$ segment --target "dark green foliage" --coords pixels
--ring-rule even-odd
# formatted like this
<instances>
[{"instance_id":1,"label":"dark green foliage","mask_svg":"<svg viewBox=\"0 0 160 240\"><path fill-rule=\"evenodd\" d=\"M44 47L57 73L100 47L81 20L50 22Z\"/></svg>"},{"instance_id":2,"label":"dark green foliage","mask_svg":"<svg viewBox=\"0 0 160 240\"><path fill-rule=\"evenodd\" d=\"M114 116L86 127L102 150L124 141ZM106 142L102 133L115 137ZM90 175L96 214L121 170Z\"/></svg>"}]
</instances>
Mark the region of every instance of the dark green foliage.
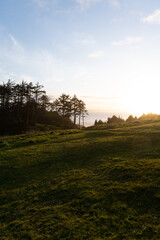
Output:
<instances>
[{"instance_id":1,"label":"dark green foliage","mask_svg":"<svg viewBox=\"0 0 160 240\"><path fill-rule=\"evenodd\" d=\"M81 100L74 96L78 104L76 107L76 113L73 107L74 103L69 95L63 94L56 100L52 104L49 99L42 87L38 82L35 86L31 83L27 83L23 81L21 84L16 84L9 80L6 84L4 83L0 85L0 135L19 134L27 131L34 130L40 130L36 126L40 124L45 126L42 127L45 128L47 124L53 127L57 127L65 129L68 129L76 127L76 117L79 116L79 127L81 118L84 119L86 112L87 114L85 103ZM74 124L71 119L72 115L74 118Z\"/></svg>"},{"instance_id":2,"label":"dark green foliage","mask_svg":"<svg viewBox=\"0 0 160 240\"><path fill-rule=\"evenodd\" d=\"M86 109L86 105L85 104L82 100L78 99L76 95L75 94L72 98L68 95L64 94L63 93L60 97L53 102L53 107L60 115L61 116L66 118L70 118L72 115L73 119L74 125L76 125L76 121L77 117L79 118L79 122L78 126L80 129L81 125L81 118L83 122L83 128L84 126L84 119L88 113Z\"/></svg>"},{"instance_id":3,"label":"dark green foliage","mask_svg":"<svg viewBox=\"0 0 160 240\"><path fill-rule=\"evenodd\" d=\"M99 125L105 124L106 122L101 121L103 120L97 120L99 121L95 120L94 126Z\"/></svg>"},{"instance_id":4,"label":"dark green foliage","mask_svg":"<svg viewBox=\"0 0 160 240\"><path fill-rule=\"evenodd\" d=\"M0 142L0 148L7 147L9 146L8 142L4 140L3 140L1 141Z\"/></svg>"},{"instance_id":5,"label":"dark green foliage","mask_svg":"<svg viewBox=\"0 0 160 240\"><path fill-rule=\"evenodd\" d=\"M132 240L137 239L152 240L158 240L160 235L160 121L147 121L144 123L136 121L127 123L125 122L112 125L103 125L97 126L83 130L53 130L46 133L31 134L0 138L2 143L8 144L0 147L0 162L1 166L0 177L1 186L0 201L1 205L0 210L0 231L1 239L17 239L15 240L28 239L38 240L63 239L73 240L82 239L117 239Z\"/></svg>"},{"instance_id":6,"label":"dark green foliage","mask_svg":"<svg viewBox=\"0 0 160 240\"><path fill-rule=\"evenodd\" d=\"M137 119L137 117L133 117L133 115L129 115L129 116L126 120L126 122L130 122L138 120Z\"/></svg>"},{"instance_id":7,"label":"dark green foliage","mask_svg":"<svg viewBox=\"0 0 160 240\"><path fill-rule=\"evenodd\" d=\"M124 119L120 118L122 117L118 117L114 115L110 118L109 117L107 123L119 123L124 122Z\"/></svg>"},{"instance_id":8,"label":"dark green foliage","mask_svg":"<svg viewBox=\"0 0 160 240\"><path fill-rule=\"evenodd\" d=\"M160 120L160 115L156 114L148 113L150 114L144 114L138 118L136 116L134 117L131 115L130 114L126 120L127 123L129 123L133 122L135 124L139 122L149 121L154 120L152 121L159 120ZM120 117L118 117L114 115L110 118L109 117L107 122L104 122L101 120L95 120L94 126L106 124L107 123L107 124L111 124L124 123L125 121L124 119L119 116Z\"/></svg>"}]
</instances>

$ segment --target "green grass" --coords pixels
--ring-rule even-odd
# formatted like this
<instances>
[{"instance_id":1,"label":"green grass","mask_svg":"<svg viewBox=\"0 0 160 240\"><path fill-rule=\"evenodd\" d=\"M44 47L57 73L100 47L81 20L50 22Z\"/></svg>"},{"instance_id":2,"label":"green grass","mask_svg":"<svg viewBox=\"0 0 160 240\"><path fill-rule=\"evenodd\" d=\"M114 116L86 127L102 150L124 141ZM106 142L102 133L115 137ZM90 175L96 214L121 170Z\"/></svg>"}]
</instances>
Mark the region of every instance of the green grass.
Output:
<instances>
[{"instance_id":1,"label":"green grass","mask_svg":"<svg viewBox=\"0 0 160 240\"><path fill-rule=\"evenodd\" d=\"M116 125L93 127L83 130L62 130L7 137L1 137L0 142L0 181L1 185L0 200L1 205L0 208L0 239L19 240L31 239L36 240L51 240L66 239L70 240L93 239L98 240L124 239L128 240L141 239L160 239L160 121L147 121L143 123L138 121L135 123L124 123Z\"/></svg>"}]
</instances>

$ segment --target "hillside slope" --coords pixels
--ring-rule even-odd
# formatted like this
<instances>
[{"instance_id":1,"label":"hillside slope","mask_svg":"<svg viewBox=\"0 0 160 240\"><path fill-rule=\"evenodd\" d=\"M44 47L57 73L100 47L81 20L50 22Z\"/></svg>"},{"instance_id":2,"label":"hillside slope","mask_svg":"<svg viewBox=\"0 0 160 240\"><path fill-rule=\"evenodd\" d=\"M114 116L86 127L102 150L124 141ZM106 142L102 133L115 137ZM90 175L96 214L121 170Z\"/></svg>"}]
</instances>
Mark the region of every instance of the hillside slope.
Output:
<instances>
[{"instance_id":1,"label":"hillside slope","mask_svg":"<svg viewBox=\"0 0 160 240\"><path fill-rule=\"evenodd\" d=\"M89 128L85 130L77 130L55 131L43 133L23 135L1 138L0 143L0 178L1 186L0 201L1 205L0 210L0 218L1 222L0 231L1 239L17 240L18 239L50 240L65 239L71 240L86 239L124 239L128 240L141 239L160 239L160 121L151 122L149 121L144 123L132 123L107 126L103 125L96 128Z\"/></svg>"}]
</instances>

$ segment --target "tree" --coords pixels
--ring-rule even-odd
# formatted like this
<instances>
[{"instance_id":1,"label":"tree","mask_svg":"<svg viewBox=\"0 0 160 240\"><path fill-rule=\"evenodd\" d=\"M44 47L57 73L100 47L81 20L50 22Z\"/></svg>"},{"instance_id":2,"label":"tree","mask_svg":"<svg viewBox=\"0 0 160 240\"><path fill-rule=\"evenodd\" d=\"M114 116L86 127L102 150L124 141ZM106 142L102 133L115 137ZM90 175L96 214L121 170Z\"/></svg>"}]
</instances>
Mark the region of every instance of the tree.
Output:
<instances>
[{"instance_id":1,"label":"tree","mask_svg":"<svg viewBox=\"0 0 160 240\"><path fill-rule=\"evenodd\" d=\"M30 119L31 117L33 101L33 93L34 87L31 81L28 85L27 83L26 90L26 126L28 129Z\"/></svg>"},{"instance_id":2,"label":"tree","mask_svg":"<svg viewBox=\"0 0 160 240\"><path fill-rule=\"evenodd\" d=\"M38 81L35 86L33 88L33 92L35 95L35 101L37 105L39 102L40 97L44 94L46 93L43 89L42 91L43 86L41 85L39 85Z\"/></svg>"},{"instance_id":3,"label":"tree","mask_svg":"<svg viewBox=\"0 0 160 240\"><path fill-rule=\"evenodd\" d=\"M4 82L3 85L0 85L0 96L1 108L4 109L9 109L11 102L12 104L13 96L13 91L14 83L9 79L7 83L5 84Z\"/></svg>"},{"instance_id":4,"label":"tree","mask_svg":"<svg viewBox=\"0 0 160 240\"><path fill-rule=\"evenodd\" d=\"M0 133L20 133L34 127L37 128L37 123L42 124L53 124L59 127L68 128L75 127L76 119L79 115L79 127L81 119L83 120L83 126L84 124L84 119L87 114L87 110L83 101L78 99L75 94L72 99L69 95L63 94L57 99L52 103L51 103L49 98L43 89L42 90L43 86L38 83L34 86L32 82L28 83L23 80L20 84L16 84L10 80L6 83L0 84ZM74 124L71 119L72 115L74 119Z\"/></svg>"},{"instance_id":5,"label":"tree","mask_svg":"<svg viewBox=\"0 0 160 240\"><path fill-rule=\"evenodd\" d=\"M71 108L72 110L71 105L71 97L69 95L63 94L58 98L58 100L56 102L56 106L59 114L64 117L68 117L68 119L71 115Z\"/></svg>"},{"instance_id":6,"label":"tree","mask_svg":"<svg viewBox=\"0 0 160 240\"><path fill-rule=\"evenodd\" d=\"M98 122L96 118L94 125L96 126L97 125L101 125L106 123L101 120L98 120Z\"/></svg>"},{"instance_id":7,"label":"tree","mask_svg":"<svg viewBox=\"0 0 160 240\"><path fill-rule=\"evenodd\" d=\"M113 114L112 118L108 118L107 124L108 123L117 123L124 122L124 119L120 118L120 116L118 117L114 115Z\"/></svg>"},{"instance_id":8,"label":"tree","mask_svg":"<svg viewBox=\"0 0 160 240\"><path fill-rule=\"evenodd\" d=\"M129 116L126 120L127 122L132 121L134 120L133 115L129 115Z\"/></svg>"},{"instance_id":9,"label":"tree","mask_svg":"<svg viewBox=\"0 0 160 240\"><path fill-rule=\"evenodd\" d=\"M39 105L39 101L42 95L46 93L43 89L42 91L43 86L41 85L39 85L38 81L37 83L33 88L34 97L35 105L34 121L36 124L37 116L37 110Z\"/></svg>"},{"instance_id":10,"label":"tree","mask_svg":"<svg viewBox=\"0 0 160 240\"><path fill-rule=\"evenodd\" d=\"M84 125L84 118L88 113L86 109L86 105L85 104L82 100L78 100L78 109L79 123L79 129L81 125L81 116L83 119L83 127Z\"/></svg>"},{"instance_id":11,"label":"tree","mask_svg":"<svg viewBox=\"0 0 160 240\"><path fill-rule=\"evenodd\" d=\"M48 106L50 106L50 101L49 103L50 99L47 95L44 94L44 96L43 94L39 100L41 105L41 107L43 111L47 110Z\"/></svg>"},{"instance_id":12,"label":"tree","mask_svg":"<svg viewBox=\"0 0 160 240\"><path fill-rule=\"evenodd\" d=\"M74 95L71 100L72 110L72 112L74 124L76 124L76 119L79 114L79 104L78 99L76 95Z\"/></svg>"},{"instance_id":13,"label":"tree","mask_svg":"<svg viewBox=\"0 0 160 240\"><path fill-rule=\"evenodd\" d=\"M65 117L70 118L73 116L73 121L75 126L76 124L76 120L78 116L79 118L79 128L81 124L81 119L82 117L83 125L84 127L84 119L88 114L85 103L82 100L78 99L76 95L75 94L72 98L68 95L64 94L62 94L59 98L54 101L52 105L52 110L57 111L61 116Z\"/></svg>"},{"instance_id":14,"label":"tree","mask_svg":"<svg viewBox=\"0 0 160 240\"><path fill-rule=\"evenodd\" d=\"M52 102L51 107L52 111L59 112L59 102L57 98L54 102L53 100L53 104Z\"/></svg>"},{"instance_id":15,"label":"tree","mask_svg":"<svg viewBox=\"0 0 160 240\"><path fill-rule=\"evenodd\" d=\"M94 125L95 126L96 126L98 122L96 118Z\"/></svg>"}]
</instances>

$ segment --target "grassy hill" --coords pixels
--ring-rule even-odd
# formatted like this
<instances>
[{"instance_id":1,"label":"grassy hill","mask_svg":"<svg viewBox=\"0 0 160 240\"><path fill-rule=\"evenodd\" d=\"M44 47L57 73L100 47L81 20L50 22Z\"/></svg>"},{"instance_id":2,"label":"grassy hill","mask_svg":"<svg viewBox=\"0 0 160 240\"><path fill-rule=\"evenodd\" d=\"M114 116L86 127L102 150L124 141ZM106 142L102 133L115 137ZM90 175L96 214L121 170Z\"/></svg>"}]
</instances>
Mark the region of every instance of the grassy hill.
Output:
<instances>
[{"instance_id":1,"label":"grassy hill","mask_svg":"<svg viewBox=\"0 0 160 240\"><path fill-rule=\"evenodd\" d=\"M6 137L0 138L0 181L1 185L0 200L0 219L1 223L0 228L0 239L19 240L31 239L36 240L51 240L66 239L71 240L90 239L100 240L123 239L129 240L140 239L160 239L160 121L145 121L147 122L125 123L115 125L94 127L83 130L49 131L51 132Z\"/></svg>"}]
</instances>

